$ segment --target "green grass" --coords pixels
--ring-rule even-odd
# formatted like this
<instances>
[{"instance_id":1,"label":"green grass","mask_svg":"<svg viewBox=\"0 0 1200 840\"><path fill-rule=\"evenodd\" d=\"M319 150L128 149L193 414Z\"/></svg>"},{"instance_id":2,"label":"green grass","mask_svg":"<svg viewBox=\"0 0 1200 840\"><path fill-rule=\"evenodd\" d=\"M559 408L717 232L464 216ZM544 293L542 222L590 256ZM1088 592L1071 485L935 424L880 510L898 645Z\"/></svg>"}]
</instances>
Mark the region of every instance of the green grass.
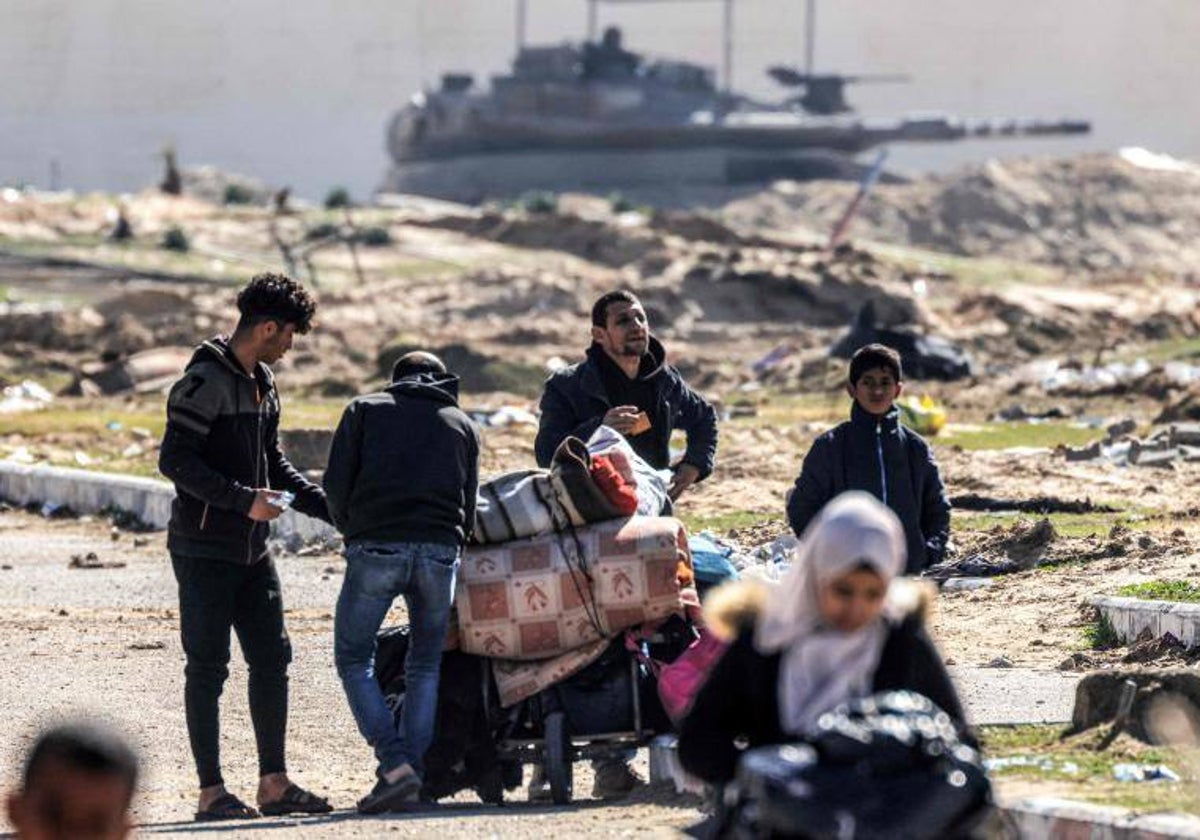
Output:
<instances>
[{"instance_id":1,"label":"green grass","mask_svg":"<svg viewBox=\"0 0 1200 840\"><path fill-rule=\"evenodd\" d=\"M1131 350L1128 354L1120 357L1129 360L1143 358L1152 363L1161 363L1177 360L1190 361L1195 362L1200 356L1200 338L1175 338Z\"/></svg>"},{"instance_id":2,"label":"green grass","mask_svg":"<svg viewBox=\"0 0 1200 840\"><path fill-rule=\"evenodd\" d=\"M1117 590L1118 596L1137 598L1145 600L1155 600L1190 603L1200 603L1200 585L1185 581L1156 580L1142 583L1126 585Z\"/></svg>"},{"instance_id":3,"label":"green grass","mask_svg":"<svg viewBox=\"0 0 1200 840\"><path fill-rule=\"evenodd\" d=\"M1019 447L1053 448L1059 445L1083 446L1104 438L1105 430L1082 427L1064 422L1028 423L1013 422L1009 423L990 423L981 427L957 428L952 424L931 440L937 446L958 446L965 450L998 450Z\"/></svg>"},{"instance_id":4,"label":"green grass","mask_svg":"<svg viewBox=\"0 0 1200 840\"><path fill-rule=\"evenodd\" d=\"M1011 726L983 726L978 731L986 758L1020 757L1036 762L1030 765L1001 767L991 771L992 777L1002 785L1005 779L1044 781L1052 785L1052 794L1142 811L1170 810L1195 813L1197 806L1194 779L1190 778L1195 757L1182 750L1143 744L1123 735L1105 750L1097 750L1104 731L1100 729L1063 739L1062 728L1050 725ZM1119 763L1164 764L1185 778L1183 782L1117 782L1113 776L1113 767Z\"/></svg>"},{"instance_id":5,"label":"green grass","mask_svg":"<svg viewBox=\"0 0 1200 840\"><path fill-rule=\"evenodd\" d=\"M117 422L125 429L141 426L160 438L165 426L165 412L161 410L154 412L139 410L108 409L103 407L93 407L87 408L60 403L40 410L4 415L0 415L0 436L14 434L29 437L37 437L59 434L94 433L101 437L111 434L108 423Z\"/></svg>"},{"instance_id":6,"label":"green grass","mask_svg":"<svg viewBox=\"0 0 1200 840\"><path fill-rule=\"evenodd\" d=\"M725 513L703 516L690 515L686 513L680 514L680 518L684 523L689 533L698 533L704 530L708 530L720 535L735 529L741 529L772 521L779 518L781 514L750 511L736 511Z\"/></svg>"},{"instance_id":7,"label":"green grass","mask_svg":"<svg viewBox=\"0 0 1200 840\"><path fill-rule=\"evenodd\" d=\"M1084 628L1083 634L1085 643L1090 650L1108 650L1120 645L1121 641L1118 634L1106 615L1100 613L1095 621Z\"/></svg>"}]
</instances>

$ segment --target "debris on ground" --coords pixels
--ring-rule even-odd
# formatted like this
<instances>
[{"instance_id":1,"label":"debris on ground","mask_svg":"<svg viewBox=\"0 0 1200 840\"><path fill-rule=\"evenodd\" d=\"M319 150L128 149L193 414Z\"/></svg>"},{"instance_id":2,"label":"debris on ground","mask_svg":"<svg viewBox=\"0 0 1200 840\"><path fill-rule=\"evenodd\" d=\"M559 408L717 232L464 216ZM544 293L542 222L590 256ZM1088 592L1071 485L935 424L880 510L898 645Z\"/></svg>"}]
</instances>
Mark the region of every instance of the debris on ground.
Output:
<instances>
[{"instance_id":1,"label":"debris on ground","mask_svg":"<svg viewBox=\"0 0 1200 840\"><path fill-rule=\"evenodd\" d=\"M102 561L95 552L88 552L85 554L80 554L72 555L68 568L75 569L111 569L124 568L127 564L122 561Z\"/></svg>"},{"instance_id":2,"label":"debris on ground","mask_svg":"<svg viewBox=\"0 0 1200 840\"><path fill-rule=\"evenodd\" d=\"M1113 765L1112 771L1114 780L1122 782L1150 782L1157 781L1178 782L1182 780L1179 774L1164 765L1121 763Z\"/></svg>"},{"instance_id":3,"label":"debris on ground","mask_svg":"<svg viewBox=\"0 0 1200 840\"><path fill-rule=\"evenodd\" d=\"M986 512L1013 512L1044 515L1055 513L1080 514L1089 513L1116 513L1118 509L1107 505L1095 504L1089 499L1064 499L1048 496L1037 496L1026 499L1015 499L999 498L972 493L954 495L949 499L953 509Z\"/></svg>"},{"instance_id":4,"label":"debris on ground","mask_svg":"<svg viewBox=\"0 0 1200 840\"><path fill-rule=\"evenodd\" d=\"M0 414L8 414L41 409L53 402L55 396L38 383L27 379L19 384L5 387L0 392Z\"/></svg>"},{"instance_id":5,"label":"debris on ground","mask_svg":"<svg viewBox=\"0 0 1200 840\"><path fill-rule=\"evenodd\" d=\"M972 362L963 349L941 337L908 329L890 328L877 325L874 305L869 302L862 307L847 333L831 349L831 356L848 360L858 349L869 344L881 343L897 351L901 357L901 366L907 379L936 380L953 381L969 377L972 373Z\"/></svg>"}]
</instances>

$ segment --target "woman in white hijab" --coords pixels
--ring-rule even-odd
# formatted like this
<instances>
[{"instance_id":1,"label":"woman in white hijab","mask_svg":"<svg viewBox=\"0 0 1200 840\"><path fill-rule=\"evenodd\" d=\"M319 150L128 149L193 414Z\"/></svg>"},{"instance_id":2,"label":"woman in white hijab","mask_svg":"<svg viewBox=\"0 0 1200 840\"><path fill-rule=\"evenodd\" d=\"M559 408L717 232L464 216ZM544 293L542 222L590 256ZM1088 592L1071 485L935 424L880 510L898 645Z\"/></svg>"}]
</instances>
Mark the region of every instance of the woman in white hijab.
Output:
<instances>
[{"instance_id":1,"label":"woman in white hijab","mask_svg":"<svg viewBox=\"0 0 1200 840\"><path fill-rule=\"evenodd\" d=\"M963 717L958 698L937 652L923 628L923 592L917 584L897 579L905 567L905 534L895 514L867 493L848 492L831 501L806 530L794 563L775 588L744 581L713 593L705 607L712 627L730 638L730 647L714 668L680 728L679 755L685 769L708 782L724 783L733 777L741 748L793 741L812 729L822 714L849 700L886 690L910 689L928 697L961 724Z\"/></svg>"}]
</instances>

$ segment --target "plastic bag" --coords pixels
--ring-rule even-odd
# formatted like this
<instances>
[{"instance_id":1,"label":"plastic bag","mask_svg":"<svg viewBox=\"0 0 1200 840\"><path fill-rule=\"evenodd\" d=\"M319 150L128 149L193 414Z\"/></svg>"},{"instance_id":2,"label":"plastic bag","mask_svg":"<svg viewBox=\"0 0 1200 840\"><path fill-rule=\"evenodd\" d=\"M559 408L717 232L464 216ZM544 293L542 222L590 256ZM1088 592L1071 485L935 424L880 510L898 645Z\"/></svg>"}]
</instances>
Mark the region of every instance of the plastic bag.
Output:
<instances>
[{"instance_id":1,"label":"plastic bag","mask_svg":"<svg viewBox=\"0 0 1200 840\"><path fill-rule=\"evenodd\" d=\"M672 475L666 470L656 470L637 454L622 435L610 427L601 424L587 441L588 452L594 457L607 456L615 467L627 481L635 486L638 499L637 515L657 516L669 509L669 487Z\"/></svg>"}]
</instances>

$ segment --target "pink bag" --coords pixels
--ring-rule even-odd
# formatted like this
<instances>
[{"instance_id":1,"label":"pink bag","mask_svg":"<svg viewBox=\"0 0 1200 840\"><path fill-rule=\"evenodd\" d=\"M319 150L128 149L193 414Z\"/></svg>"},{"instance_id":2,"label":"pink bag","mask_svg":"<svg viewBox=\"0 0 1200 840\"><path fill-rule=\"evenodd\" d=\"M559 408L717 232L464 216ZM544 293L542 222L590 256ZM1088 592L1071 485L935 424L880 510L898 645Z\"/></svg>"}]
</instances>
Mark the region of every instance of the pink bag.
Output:
<instances>
[{"instance_id":1,"label":"pink bag","mask_svg":"<svg viewBox=\"0 0 1200 840\"><path fill-rule=\"evenodd\" d=\"M692 704L716 663L728 648L728 644L706 630L701 630L699 638L694 642L672 663L661 665L658 674L658 691L665 710L672 722L678 725L690 710Z\"/></svg>"}]
</instances>

